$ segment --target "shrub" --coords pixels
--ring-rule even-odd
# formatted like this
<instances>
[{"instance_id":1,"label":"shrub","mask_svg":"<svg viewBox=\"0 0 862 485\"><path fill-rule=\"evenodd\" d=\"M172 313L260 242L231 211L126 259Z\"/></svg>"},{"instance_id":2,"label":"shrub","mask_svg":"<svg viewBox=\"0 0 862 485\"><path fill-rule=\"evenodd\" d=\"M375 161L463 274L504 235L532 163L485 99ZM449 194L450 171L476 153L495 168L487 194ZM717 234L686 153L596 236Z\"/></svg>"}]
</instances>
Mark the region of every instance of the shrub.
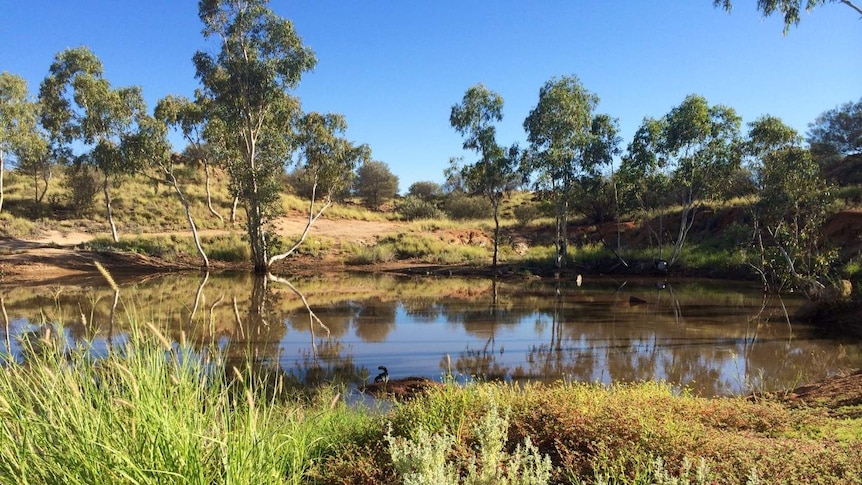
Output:
<instances>
[{"instance_id":1,"label":"shrub","mask_svg":"<svg viewBox=\"0 0 862 485\"><path fill-rule=\"evenodd\" d=\"M429 181L418 181L411 185L408 190L408 196L417 197L425 201L431 201L443 194L443 189L439 184Z\"/></svg>"},{"instance_id":2,"label":"shrub","mask_svg":"<svg viewBox=\"0 0 862 485\"><path fill-rule=\"evenodd\" d=\"M365 265L385 263L395 260L395 251L391 244L379 244L372 246L365 246L353 245L347 248L349 254L345 259L345 263L349 265Z\"/></svg>"},{"instance_id":3,"label":"shrub","mask_svg":"<svg viewBox=\"0 0 862 485\"><path fill-rule=\"evenodd\" d=\"M137 237L133 238L124 238L117 242L107 238L98 238L94 239L87 244L89 248L95 251L120 251L131 252L163 259L183 254L191 254L191 244L176 237Z\"/></svg>"},{"instance_id":4,"label":"shrub","mask_svg":"<svg viewBox=\"0 0 862 485\"><path fill-rule=\"evenodd\" d=\"M410 221L420 219L442 219L445 215L435 204L416 196L407 196L399 202L397 207L399 212L403 218Z\"/></svg>"},{"instance_id":5,"label":"shrub","mask_svg":"<svg viewBox=\"0 0 862 485\"><path fill-rule=\"evenodd\" d=\"M524 203L526 204L519 205L513 208L513 214L519 225L525 226L537 219L540 215L539 209L536 205L529 203Z\"/></svg>"},{"instance_id":6,"label":"shrub","mask_svg":"<svg viewBox=\"0 0 862 485\"><path fill-rule=\"evenodd\" d=\"M18 218L13 216L7 212L2 212L0 215L0 235L5 237L18 238L33 234L36 230L33 223L26 219Z\"/></svg>"},{"instance_id":7,"label":"shrub","mask_svg":"<svg viewBox=\"0 0 862 485\"><path fill-rule=\"evenodd\" d=\"M541 454L528 437L510 453L506 452L507 436L509 427L508 412L500 413L493 394L489 391L488 404L484 413L471 429L475 439L474 453L467 457L463 482L457 463L446 462L448 455L459 444L457 438L445 430L433 435L420 424L413 434L413 439L402 437L393 437L391 423L386 436L392 461L405 484L504 484L545 484L549 482L552 468L551 458Z\"/></svg>"},{"instance_id":8,"label":"shrub","mask_svg":"<svg viewBox=\"0 0 862 485\"><path fill-rule=\"evenodd\" d=\"M315 191L314 182L304 167L298 167L290 173L285 176L286 180L286 185L290 188L292 193L304 199L310 200ZM338 201L343 201L349 196L349 189L345 188L335 192L333 195L333 200ZM320 196L320 188L318 188L315 196Z\"/></svg>"},{"instance_id":9,"label":"shrub","mask_svg":"<svg viewBox=\"0 0 862 485\"><path fill-rule=\"evenodd\" d=\"M202 241L202 246L210 259L215 260L229 262L241 262L250 260L251 256L251 251L248 243L235 233L227 236L216 236Z\"/></svg>"},{"instance_id":10,"label":"shrub","mask_svg":"<svg viewBox=\"0 0 862 485\"><path fill-rule=\"evenodd\" d=\"M354 186L354 191L367 207L374 209L378 208L383 202L396 196L398 192L398 177L392 173L386 163L378 161L370 161L362 165L358 170L357 177Z\"/></svg>"},{"instance_id":11,"label":"shrub","mask_svg":"<svg viewBox=\"0 0 862 485\"><path fill-rule=\"evenodd\" d=\"M474 219L483 219L489 217L492 213L491 203L483 197L465 195L453 193L448 196L444 203L444 210L450 217L457 220Z\"/></svg>"},{"instance_id":12,"label":"shrub","mask_svg":"<svg viewBox=\"0 0 862 485\"><path fill-rule=\"evenodd\" d=\"M99 185L97 180L95 171L86 165L73 165L67 172L67 180L69 192L69 205L76 216L87 216L93 208Z\"/></svg>"}]
</instances>

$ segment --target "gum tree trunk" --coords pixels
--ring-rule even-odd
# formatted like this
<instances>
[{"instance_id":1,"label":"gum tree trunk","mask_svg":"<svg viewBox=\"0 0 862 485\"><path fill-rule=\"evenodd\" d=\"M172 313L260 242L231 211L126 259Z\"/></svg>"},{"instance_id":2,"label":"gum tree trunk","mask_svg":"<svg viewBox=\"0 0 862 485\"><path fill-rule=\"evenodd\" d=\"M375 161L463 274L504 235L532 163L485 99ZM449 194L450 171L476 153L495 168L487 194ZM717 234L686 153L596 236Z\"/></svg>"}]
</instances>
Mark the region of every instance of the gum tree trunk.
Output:
<instances>
[{"instance_id":1,"label":"gum tree trunk","mask_svg":"<svg viewBox=\"0 0 862 485\"><path fill-rule=\"evenodd\" d=\"M113 217L110 197L109 190L109 177L105 174L103 185L103 194L104 194L106 210L109 224L113 240L116 244L119 242L118 234L115 223Z\"/></svg>"}]
</instances>

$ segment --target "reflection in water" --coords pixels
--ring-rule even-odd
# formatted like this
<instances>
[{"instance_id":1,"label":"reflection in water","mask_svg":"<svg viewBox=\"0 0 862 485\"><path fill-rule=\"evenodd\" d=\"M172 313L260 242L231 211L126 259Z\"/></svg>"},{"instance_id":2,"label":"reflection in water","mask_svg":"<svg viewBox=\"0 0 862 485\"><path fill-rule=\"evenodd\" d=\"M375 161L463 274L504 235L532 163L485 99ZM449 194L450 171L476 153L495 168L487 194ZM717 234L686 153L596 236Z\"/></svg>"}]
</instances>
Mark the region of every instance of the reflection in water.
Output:
<instances>
[{"instance_id":1,"label":"reflection in water","mask_svg":"<svg viewBox=\"0 0 862 485\"><path fill-rule=\"evenodd\" d=\"M756 285L694 281L585 281L582 286L562 281L498 281L452 278L399 278L391 276L341 276L298 280L204 273L190 276L171 275L113 289L106 287L0 288L0 302L9 314L4 320L4 339L14 358L24 359L22 340L60 331L69 345L86 345L98 356L124 340L132 322L151 322L175 341L185 341L204 356L216 345L230 366L279 370L289 382L308 386L333 381L359 385L375 375L379 366L387 367L392 377L421 376L438 379L449 370L463 378L522 380L627 381L663 379L707 396L786 388L847 369L862 367L862 349L820 337L812 328L790 323L787 317L801 302L764 298Z\"/></svg>"}]
</instances>

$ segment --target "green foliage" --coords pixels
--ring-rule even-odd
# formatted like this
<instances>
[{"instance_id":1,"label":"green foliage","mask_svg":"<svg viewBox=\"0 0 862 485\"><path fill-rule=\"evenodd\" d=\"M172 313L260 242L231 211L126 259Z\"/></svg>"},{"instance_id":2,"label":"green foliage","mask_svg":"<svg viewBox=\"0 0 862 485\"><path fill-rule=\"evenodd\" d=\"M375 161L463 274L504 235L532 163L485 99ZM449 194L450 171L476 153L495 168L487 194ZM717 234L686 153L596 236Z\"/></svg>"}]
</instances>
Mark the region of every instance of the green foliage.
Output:
<instances>
[{"instance_id":1,"label":"green foliage","mask_svg":"<svg viewBox=\"0 0 862 485\"><path fill-rule=\"evenodd\" d=\"M678 233L673 241L673 247L667 262L672 266L678 259L699 207L710 201L719 199L726 194L734 175L740 167L742 150L739 135L741 119L732 108L720 105L710 106L703 96L689 95L661 119L645 119L639 128L624 157L619 172L623 197L638 201L641 209L646 210L667 206L670 201L682 204Z\"/></svg>"},{"instance_id":2,"label":"green foliage","mask_svg":"<svg viewBox=\"0 0 862 485\"><path fill-rule=\"evenodd\" d=\"M410 185L408 189L407 195L417 197L425 201L432 201L443 195L443 188L438 184L431 181L418 181Z\"/></svg>"},{"instance_id":3,"label":"green foliage","mask_svg":"<svg viewBox=\"0 0 862 485\"><path fill-rule=\"evenodd\" d=\"M104 238L96 238L86 244L92 251L125 251L165 259L171 259L178 256L190 254L193 249L188 240L184 240L184 238L163 236L148 236L142 237L124 238L117 242Z\"/></svg>"},{"instance_id":4,"label":"green foliage","mask_svg":"<svg viewBox=\"0 0 862 485\"><path fill-rule=\"evenodd\" d=\"M458 438L446 431L431 434L422 424L414 428L411 438L393 437L391 423L386 437L392 462L405 484L457 484L461 483L475 485L520 484L528 485L549 483L552 466L550 458L541 454L528 437L511 454L506 451L509 422L505 413L501 415L493 396L489 394L487 408L472 429L477 443L467 459L464 476L460 473L457 464L446 461L448 456L458 444Z\"/></svg>"},{"instance_id":5,"label":"green foliage","mask_svg":"<svg viewBox=\"0 0 862 485\"><path fill-rule=\"evenodd\" d=\"M29 236L34 234L36 231L35 225L29 220L13 216L7 212L0 213L0 236L11 238L20 238Z\"/></svg>"},{"instance_id":6,"label":"green foliage","mask_svg":"<svg viewBox=\"0 0 862 485\"><path fill-rule=\"evenodd\" d=\"M818 6L828 3L843 3L853 9L858 14L862 15L862 9L849 1L837 0L804 0L804 7L803 0L759 0L757 4L757 8L765 17L777 13L783 17L784 25L784 32L786 35L792 25L798 25L802 11L809 12ZM732 7L732 0L713 0L714 6L723 8L730 13Z\"/></svg>"},{"instance_id":7,"label":"green foliage","mask_svg":"<svg viewBox=\"0 0 862 485\"><path fill-rule=\"evenodd\" d=\"M449 217L455 220L486 219L493 211L491 204L487 198L475 196L470 196L462 193L454 192L446 196L443 201L443 209Z\"/></svg>"},{"instance_id":8,"label":"green foliage","mask_svg":"<svg viewBox=\"0 0 862 485\"><path fill-rule=\"evenodd\" d=\"M527 202L514 207L512 210L514 216L519 225L526 226L541 216L541 212L539 208L535 203Z\"/></svg>"},{"instance_id":9,"label":"green foliage","mask_svg":"<svg viewBox=\"0 0 862 485\"><path fill-rule=\"evenodd\" d=\"M202 244L209 258L213 260L229 262L241 262L250 260L250 249L248 243L236 234L229 234L231 235L206 238L202 238Z\"/></svg>"},{"instance_id":10,"label":"green foliage","mask_svg":"<svg viewBox=\"0 0 862 485\"><path fill-rule=\"evenodd\" d=\"M202 94L208 101L208 114L207 138L219 160L224 161L231 178L231 190L244 203L248 216L246 223L255 270L262 271L268 267L269 259L265 228L277 207L279 187L284 161L290 158L294 140L293 124L300 112L299 101L287 92L297 86L303 74L314 67L316 59L311 49L305 46L290 21L279 17L266 7L264 0L253 0L239 4L217 0L206 0L199 3L199 16L204 25L204 37L216 37L219 50L215 56L200 50L192 57L202 86Z\"/></svg>"},{"instance_id":11,"label":"green foliage","mask_svg":"<svg viewBox=\"0 0 862 485\"><path fill-rule=\"evenodd\" d=\"M587 90L575 75L551 79L540 89L538 104L529 114L524 123L530 145L529 153L523 158L521 170L524 174L534 176L536 189L546 194L553 203L556 231L555 243L557 250L556 265L559 269L564 265L568 242L568 219L570 211L570 203L576 196L579 177L598 178L603 168L611 164L615 155L619 153L618 122L606 114L593 114L599 102L598 96Z\"/></svg>"},{"instance_id":12,"label":"green foliage","mask_svg":"<svg viewBox=\"0 0 862 485\"><path fill-rule=\"evenodd\" d=\"M375 264L386 263L396 260L396 255L393 245L389 244L377 244L372 246L358 245L352 244L343 249L347 254L345 258L345 264L352 265L368 265Z\"/></svg>"},{"instance_id":13,"label":"green foliage","mask_svg":"<svg viewBox=\"0 0 862 485\"><path fill-rule=\"evenodd\" d=\"M440 238L435 236L410 233L400 233L382 238L377 245L382 247L389 246L395 255L395 259L402 260L410 259L428 263L441 264L449 264L468 263L473 264L485 262L489 255L488 248L470 245L458 245L448 244Z\"/></svg>"},{"instance_id":14,"label":"green foliage","mask_svg":"<svg viewBox=\"0 0 862 485\"><path fill-rule=\"evenodd\" d=\"M208 364L185 345L170 345L155 325L134 326L127 342L101 360L92 359L87 348L76 348L67 353L52 336L42 339L26 364L7 363L0 373L0 414L7 425L0 432L0 482L7 483L211 483L300 483L305 479L312 464L327 454L339 437L362 432L370 421L360 413L350 412L336 400L306 402L284 396L278 401L265 397L281 391L277 386L231 370L216 350ZM62 335L61 327L49 335Z\"/></svg>"},{"instance_id":15,"label":"green foliage","mask_svg":"<svg viewBox=\"0 0 862 485\"><path fill-rule=\"evenodd\" d=\"M48 143L46 137L37 124L39 105L30 100L26 81L20 76L3 71L0 75L0 212L3 208L4 192L3 181L8 157L13 154L17 160L18 169L24 171L32 171L35 175L49 173L52 164L48 151ZM38 175L35 179L36 202L40 202L44 192L39 196ZM47 190L47 179L45 179L45 190Z\"/></svg>"},{"instance_id":16,"label":"green foliage","mask_svg":"<svg viewBox=\"0 0 862 485\"><path fill-rule=\"evenodd\" d=\"M408 196L398 201L397 210L405 220L411 221L421 219L440 219L446 215L438 208L436 204L428 200L425 200L417 196Z\"/></svg>"},{"instance_id":17,"label":"green foliage","mask_svg":"<svg viewBox=\"0 0 862 485\"><path fill-rule=\"evenodd\" d=\"M808 150L791 147L773 151L765 156L760 176L762 180L762 190L758 208L762 218L762 227L770 237L771 241L764 256L765 270L779 281L780 286L791 284L808 292L818 280L829 276L834 256L821 248L819 238L832 197L820 174L819 168Z\"/></svg>"},{"instance_id":18,"label":"green foliage","mask_svg":"<svg viewBox=\"0 0 862 485\"><path fill-rule=\"evenodd\" d=\"M50 135L51 143L58 149L70 150L73 143L82 143L86 152L76 159L76 163L93 166L101 175L108 220L114 241L119 241L110 203L111 197L109 190L112 182L139 169L140 158L129 154L123 145L133 133L135 125L146 112L145 102L139 87L112 88L109 82L102 77L103 71L101 60L85 46L62 51L56 55L49 73L40 86L41 122Z\"/></svg>"},{"instance_id":19,"label":"green foliage","mask_svg":"<svg viewBox=\"0 0 862 485\"><path fill-rule=\"evenodd\" d=\"M862 98L856 102L849 102L821 114L810 124L807 139L813 153L818 160L826 161L830 159L839 158L862 153Z\"/></svg>"},{"instance_id":20,"label":"green foliage","mask_svg":"<svg viewBox=\"0 0 862 485\"><path fill-rule=\"evenodd\" d=\"M358 173L354 187L354 192L363 202L366 207L373 209L377 209L385 202L395 197L398 192L398 177L392 173L386 163L379 161L368 161L358 168Z\"/></svg>"}]
</instances>

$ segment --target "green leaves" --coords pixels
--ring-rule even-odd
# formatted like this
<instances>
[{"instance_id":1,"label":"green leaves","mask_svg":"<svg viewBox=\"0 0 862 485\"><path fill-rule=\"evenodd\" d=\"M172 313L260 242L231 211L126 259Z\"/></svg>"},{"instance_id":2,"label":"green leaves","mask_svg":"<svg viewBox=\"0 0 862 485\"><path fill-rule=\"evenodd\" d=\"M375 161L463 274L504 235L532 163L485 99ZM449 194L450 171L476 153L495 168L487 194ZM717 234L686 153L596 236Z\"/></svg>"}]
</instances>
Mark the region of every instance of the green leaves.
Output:
<instances>
[{"instance_id":1,"label":"green leaves","mask_svg":"<svg viewBox=\"0 0 862 485\"><path fill-rule=\"evenodd\" d=\"M529 114L524 123L532 155L527 159L529 172L539 172L540 177L567 185L580 173L596 173L599 167L610 162L616 151L617 133L616 120L606 115L594 120L593 113L599 102L598 96L587 90L575 75L550 79L540 90L538 104Z\"/></svg>"},{"instance_id":2,"label":"green leaves","mask_svg":"<svg viewBox=\"0 0 862 485\"><path fill-rule=\"evenodd\" d=\"M44 141L40 135L37 122L38 104L29 99L27 85L23 77L3 71L0 75L0 159L5 154L23 150L32 149L34 144L44 145Z\"/></svg>"},{"instance_id":3,"label":"green leaves","mask_svg":"<svg viewBox=\"0 0 862 485\"><path fill-rule=\"evenodd\" d=\"M815 121L809 125L808 140L816 154L822 156L828 156L832 155L845 156L862 153L862 98L856 102L849 102L819 115Z\"/></svg>"},{"instance_id":4,"label":"green leaves","mask_svg":"<svg viewBox=\"0 0 862 485\"><path fill-rule=\"evenodd\" d=\"M682 203L689 205L706 198L718 196L734 171L740 166L741 158L739 132L741 120L733 109L720 105L710 106L703 96L690 95L661 119L645 118L629 146L621 167L622 177L636 194L655 190L661 187L675 190ZM658 179L665 179L664 184Z\"/></svg>"},{"instance_id":5,"label":"green leaves","mask_svg":"<svg viewBox=\"0 0 862 485\"><path fill-rule=\"evenodd\" d=\"M53 139L62 145L77 140L92 147L101 145L100 151L104 151L108 145L117 145L121 137L132 129L137 119L146 110L140 87L129 87L113 89L108 81L102 78L102 64L86 46L63 51L57 55L48 75L40 86L40 100L42 104L42 124L51 134ZM104 168L110 168L115 163L107 163Z\"/></svg>"},{"instance_id":6,"label":"green leaves","mask_svg":"<svg viewBox=\"0 0 862 485\"><path fill-rule=\"evenodd\" d=\"M779 14L783 17L784 23L784 34L787 34L791 26L796 25L800 22L800 16L802 11L810 12L814 8L827 3L842 3L855 10L857 14L862 14L862 9L849 0L804 0L804 8L803 5L803 0L758 0L757 5L757 9L765 16L770 16L775 13ZM732 0L713 0L714 7L720 7L730 12L732 8Z\"/></svg>"},{"instance_id":7,"label":"green leaves","mask_svg":"<svg viewBox=\"0 0 862 485\"><path fill-rule=\"evenodd\" d=\"M328 200L337 192L349 185L358 166L370 159L370 149L366 144L356 146L341 136L348 129L343 115L333 113L323 114L313 112L305 115L299 120L297 128L296 146L298 150L298 165L312 180L317 194Z\"/></svg>"},{"instance_id":8,"label":"green leaves","mask_svg":"<svg viewBox=\"0 0 862 485\"><path fill-rule=\"evenodd\" d=\"M298 100L286 91L297 86L303 74L315 67L316 59L312 50L303 44L290 21L277 16L267 8L265 0L201 0L199 4L199 16L204 25L204 37L216 36L220 42L220 50L215 57L205 52L197 51L193 59L202 87L199 98L208 100L206 114L209 120L206 134L208 142L225 165L231 177L232 191L239 196L248 213L247 226L256 270L265 271L268 265L266 225L277 207L280 176L296 145L294 126L301 113ZM329 171L321 176L334 178Z\"/></svg>"}]
</instances>

